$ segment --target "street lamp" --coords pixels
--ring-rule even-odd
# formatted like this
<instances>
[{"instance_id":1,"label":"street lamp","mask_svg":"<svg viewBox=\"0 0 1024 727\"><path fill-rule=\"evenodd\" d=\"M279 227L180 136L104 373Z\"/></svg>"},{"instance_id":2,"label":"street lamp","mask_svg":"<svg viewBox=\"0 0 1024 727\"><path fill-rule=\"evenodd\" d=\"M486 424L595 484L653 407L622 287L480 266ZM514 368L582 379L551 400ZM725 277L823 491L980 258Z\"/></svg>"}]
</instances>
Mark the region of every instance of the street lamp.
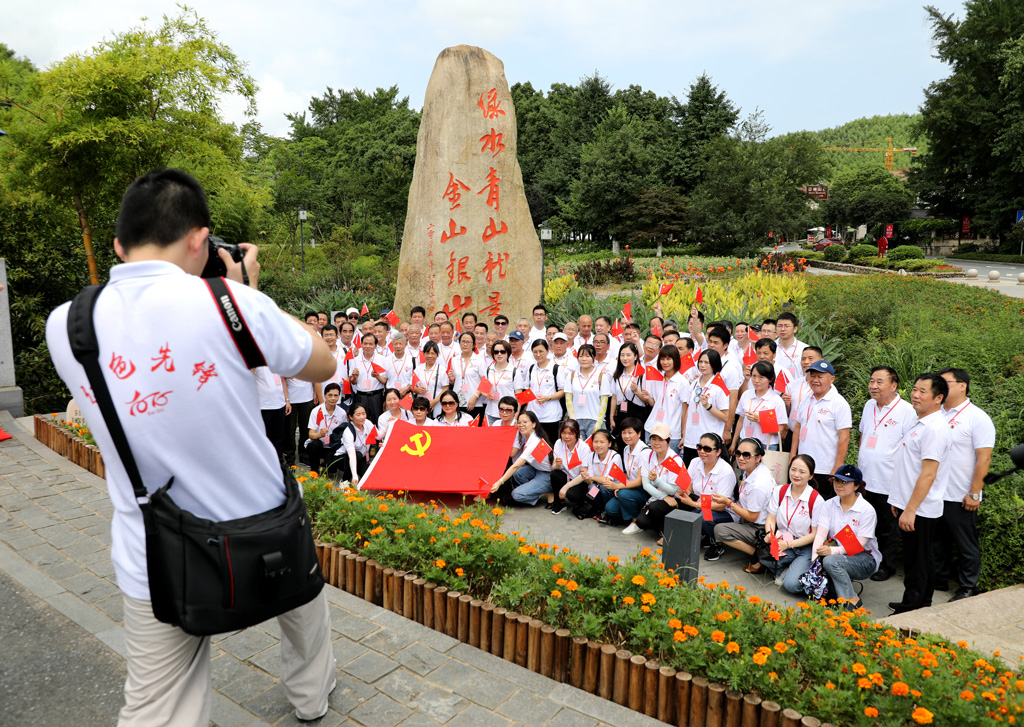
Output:
<instances>
[{"instance_id":1,"label":"street lamp","mask_svg":"<svg viewBox=\"0 0 1024 727\"><path fill-rule=\"evenodd\" d=\"M303 224L307 217L307 212L301 205L298 210L298 214L300 223L300 245L302 265L302 272L305 273L304 245L303 230Z\"/></svg>"}]
</instances>

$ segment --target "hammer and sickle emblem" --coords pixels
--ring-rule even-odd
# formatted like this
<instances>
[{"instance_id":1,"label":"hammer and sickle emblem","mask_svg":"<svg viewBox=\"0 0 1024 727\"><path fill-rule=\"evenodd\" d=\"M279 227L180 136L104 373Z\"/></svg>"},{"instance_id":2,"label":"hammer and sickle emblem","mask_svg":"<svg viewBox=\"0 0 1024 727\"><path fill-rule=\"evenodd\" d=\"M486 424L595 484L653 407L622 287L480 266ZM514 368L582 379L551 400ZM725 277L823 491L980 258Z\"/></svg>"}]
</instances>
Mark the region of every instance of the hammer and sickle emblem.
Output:
<instances>
[{"instance_id":1,"label":"hammer and sickle emblem","mask_svg":"<svg viewBox=\"0 0 1024 727\"><path fill-rule=\"evenodd\" d=\"M410 455L420 457L424 456L431 443L431 438L428 432L418 432L410 436L409 443L401 447L401 451ZM422 440L423 436L427 439L425 445ZM415 442L415 447L409 446Z\"/></svg>"}]
</instances>

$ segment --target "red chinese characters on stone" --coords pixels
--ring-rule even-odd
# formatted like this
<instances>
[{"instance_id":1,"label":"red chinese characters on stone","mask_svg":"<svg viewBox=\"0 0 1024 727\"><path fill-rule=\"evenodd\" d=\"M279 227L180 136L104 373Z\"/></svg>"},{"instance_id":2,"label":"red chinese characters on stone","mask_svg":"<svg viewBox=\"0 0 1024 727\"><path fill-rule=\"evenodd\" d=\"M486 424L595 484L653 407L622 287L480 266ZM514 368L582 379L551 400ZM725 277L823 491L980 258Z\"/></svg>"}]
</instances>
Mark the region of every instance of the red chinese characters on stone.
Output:
<instances>
[{"instance_id":1,"label":"red chinese characters on stone","mask_svg":"<svg viewBox=\"0 0 1024 727\"><path fill-rule=\"evenodd\" d=\"M484 118L491 119L495 119L498 115L505 116L505 111L500 109L501 102L497 97L498 95L495 87L485 93L481 93L478 102L478 107L482 110Z\"/></svg>"},{"instance_id":2,"label":"red chinese characters on stone","mask_svg":"<svg viewBox=\"0 0 1024 727\"><path fill-rule=\"evenodd\" d=\"M489 134L484 135L479 140L484 143L481 148L481 152L488 151L493 151L492 158L496 157L499 153L505 149L503 142L503 134L497 131L492 127Z\"/></svg>"},{"instance_id":3,"label":"red chinese characters on stone","mask_svg":"<svg viewBox=\"0 0 1024 727\"><path fill-rule=\"evenodd\" d=\"M470 191L470 187L454 177L453 173L450 172L450 180L448 185L441 198L447 198L450 204L450 210L458 209L461 205L461 191Z\"/></svg>"},{"instance_id":4,"label":"red chinese characters on stone","mask_svg":"<svg viewBox=\"0 0 1024 727\"><path fill-rule=\"evenodd\" d=\"M159 392L154 392L148 395L142 396L139 391L135 391L134 398L129 402L125 403L130 406L130 416L134 416L148 413L153 414L159 413L168 401L168 396L173 391Z\"/></svg>"},{"instance_id":5,"label":"red chinese characters on stone","mask_svg":"<svg viewBox=\"0 0 1024 727\"><path fill-rule=\"evenodd\" d=\"M198 376L198 382L197 391L201 389L203 385L209 381L209 379L217 376L215 369L215 364L212 363L207 366L205 361L194 364L192 376Z\"/></svg>"},{"instance_id":6,"label":"red chinese characters on stone","mask_svg":"<svg viewBox=\"0 0 1024 727\"><path fill-rule=\"evenodd\" d=\"M450 305L446 303L443 307L442 310L450 317L460 311L470 307L472 303L472 298L470 295L463 298L459 295L455 295Z\"/></svg>"},{"instance_id":7,"label":"red chinese characters on stone","mask_svg":"<svg viewBox=\"0 0 1024 727\"><path fill-rule=\"evenodd\" d=\"M441 242L442 244L455 237L467 234L467 228L464 226L460 226L451 218L449 222L449 227L447 232L442 231L441 236Z\"/></svg>"},{"instance_id":8,"label":"red chinese characters on stone","mask_svg":"<svg viewBox=\"0 0 1024 727\"><path fill-rule=\"evenodd\" d=\"M84 386L80 386L81 389L86 398L90 403L95 404L97 403L92 391L91 386L88 390Z\"/></svg>"},{"instance_id":9,"label":"red chinese characters on stone","mask_svg":"<svg viewBox=\"0 0 1024 727\"><path fill-rule=\"evenodd\" d=\"M151 360L156 362L154 366L150 367L152 372L162 367L166 372L174 372L175 368L169 347L169 343L165 343L165 346L159 349L159 355L156 357L152 357Z\"/></svg>"},{"instance_id":10,"label":"red chinese characters on stone","mask_svg":"<svg viewBox=\"0 0 1024 727\"><path fill-rule=\"evenodd\" d=\"M468 281L472 279L466 271L468 264L469 257L465 256L457 260L453 252L450 255L450 262L446 268L448 275L448 285L450 286L457 282Z\"/></svg>"},{"instance_id":11,"label":"red chinese characters on stone","mask_svg":"<svg viewBox=\"0 0 1024 727\"><path fill-rule=\"evenodd\" d=\"M501 296L500 292L493 292L488 297L490 304L479 311L485 315L492 317L492 318L501 313Z\"/></svg>"},{"instance_id":12,"label":"red chinese characters on stone","mask_svg":"<svg viewBox=\"0 0 1024 727\"><path fill-rule=\"evenodd\" d=\"M483 268L483 272L486 273L486 283L493 283L493 273L497 270L499 279L504 279L507 274L502 265L507 262L510 256L510 253L499 253L495 256L493 252L488 252L488 259Z\"/></svg>"},{"instance_id":13,"label":"red chinese characters on stone","mask_svg":"<svg viewBox=\"0 0 1024 727\"><path fill-rule=\"evenodd\" d=\"M134 363L129 360L125 360L122 356L112 353L112 357L109 366L109 368L117 378L123 380L129 378L136 370Z\"/></svg>"},{"instance_id":14,"label":"red chinese characters on stone","mask_svg":"<svg viewBox=\"0 0 1024 727\"><path fill-rule=\"evenodd\" d=\"M486 204L496 210L500 210L499 189L498 183L502 180L496 176L496 170L492 167L489 172L487 178L487 184L477 194L479 195L487 192Z\"/></svg>"},{"instance_id":15,"label":"red chinese characters on stone","mask_svg":"<svg viewBox=\"0 0 1024 727\"><path fill-rule=\"evenodd\" d=\"M500 228L496 227L496 223L492 217L489 222L483 233L482 238L483 242L488 242L498 235L504 234L508 232L508 226L503 220L501 223Z\"/></svg>"}]
</instances>

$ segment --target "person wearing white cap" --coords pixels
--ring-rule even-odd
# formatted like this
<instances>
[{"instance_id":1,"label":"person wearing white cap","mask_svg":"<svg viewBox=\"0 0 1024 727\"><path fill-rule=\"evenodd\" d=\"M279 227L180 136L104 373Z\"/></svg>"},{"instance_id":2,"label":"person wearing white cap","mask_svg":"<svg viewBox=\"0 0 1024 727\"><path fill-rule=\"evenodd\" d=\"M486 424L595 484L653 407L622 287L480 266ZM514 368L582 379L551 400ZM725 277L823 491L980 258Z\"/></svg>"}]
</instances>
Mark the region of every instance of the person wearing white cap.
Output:
<instances>
[{"instance_id":1,"label":"person wearing white cap","mask_svg":"<svg viewBox=\"0 0 1024 727\"><path fill-rule=\"evenodd\" d=\"M575 371L579 369L577 357L573 355L569 348L569 338L565 333L557 332L552 337L550 342L551 350L549 354L549 359L554 363L558 364L560 368L566 371Z\"/></svg>"},{"instance_id":2,"label":"person wearing white cap","mask_svg":"<svg viewBox=\"0 0 1024 727\"><path fill-rule=\"evenodd\" d=\"M816 463L816 473L828 477L844 464L849 446L852 423L852 413L848 403L833 386L835 371L830 362L819 360L812 363L807 370L807 380L812 392L810 397L792 412L793 434L790 461L799 453L808 454ZM828 500L832 493L822 492L822 496Z\"/></svg>"},{"instance_id":3,"label":"person wearing white cap","mask_svg":"<svg viewBox=\"0 0 1024 727\"><path fill-rule=\"evenodd\" d=\"M623 533L630 534L644 530L649 530L662 533L665 517L674 510L679 508L684 491L677 484L677 473L684 469L681 457L670 448L671 430L668 424L659 421L652 429L650 435L650 449L648 458L641 466L642 487L652 497L637 516L636 520ZM676 472L672 471L670 461L675 464Z\"/></svg>"}]
</instances>

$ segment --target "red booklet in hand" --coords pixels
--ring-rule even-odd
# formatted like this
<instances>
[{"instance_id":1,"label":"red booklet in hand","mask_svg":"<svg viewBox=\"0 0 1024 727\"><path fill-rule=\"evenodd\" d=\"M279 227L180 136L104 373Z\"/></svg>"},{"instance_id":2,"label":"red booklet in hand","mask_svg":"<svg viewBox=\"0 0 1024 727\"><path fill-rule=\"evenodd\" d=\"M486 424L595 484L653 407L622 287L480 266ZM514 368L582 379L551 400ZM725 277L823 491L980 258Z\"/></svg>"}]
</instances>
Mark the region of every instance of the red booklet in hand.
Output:
<instances>
[{"instance_id":1,"label":"red booklet in hand","mask_svg":"<svg viewBox=\"0 0 1024 727\"><path fill-rule=\"evenodd\" d=\"M551 448L545 441L541 440L531 452L531 457L538 463L545 458L552 452Z\"/></svg>"},{"instance_id":2,"label":"red booklet in hand","mask_svg":"<svg viewBox=\"0 0 1024 727\"><path fill-rule=\"evenodd\" d=\"M846 555L855 555L864 551L864 549L856 535L852 532L851 526L847 525L834 535L835 539L846 550Z\"/></svg>"},{"instance_id":3,"label":"red booklet in hand","mask_svg":"<svg viewBox=\"0 0 1024 727\"><path fill-rule=\"evenodd\" d=\"M758 413L759 424L763 433L768 434L776 434L780 431L775 409L768 409L770 410L760 411Z\"/></svg>"},{"instance_id":4,"label":"red booklet in hand","mask_svg":"<svg viewBox=\"0 0 1024 727\"><path fill-rule=\"evenodd\" d=\"M528 389L516 394L516 398L520 405L525 405L532 401L536 401L537 397L532 390Z\"/></svg>"}]
</instances>

